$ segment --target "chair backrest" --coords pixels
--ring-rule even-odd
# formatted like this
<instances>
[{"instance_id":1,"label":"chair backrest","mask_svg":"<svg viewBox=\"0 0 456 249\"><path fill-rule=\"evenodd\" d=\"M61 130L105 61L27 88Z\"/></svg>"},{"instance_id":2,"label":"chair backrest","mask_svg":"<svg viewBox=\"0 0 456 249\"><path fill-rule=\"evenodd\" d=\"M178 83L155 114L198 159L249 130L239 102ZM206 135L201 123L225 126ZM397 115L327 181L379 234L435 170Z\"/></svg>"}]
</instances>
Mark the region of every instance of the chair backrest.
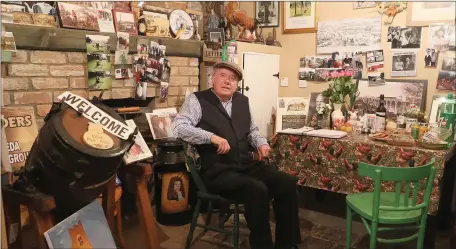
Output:
<instances>
[{"instance_id":1,"label":"chair backrest","mask_svg":"<svg viewBox=\"0 0 456 249\"><path fill-rule=\"evenodd\" d=\"M433 157L426 165L414 167L388 167L372 165L366 163L360 162L358 170L359 175L373 178L374 182L374 196L373 213L374 217L378 217L379 210L396 211L407 211L420 209L424 209L427 213L435 172L435 168L434 166L435 160ZM391 181L396 182L394 200L392 206L380 206L381 181ZM423 202L417 205L417 196L420 189L424 190ZM424 180L427 177L425 184L420 184L420 180ZM402 193L403 185L405 185L405 193L403 196ZM402 197L403 202L400 201Z\"/></svg>"},{"instance_id":2,"label":"chair backrest","mask_svg":"<svg viewBox=\"0 0 456 249\"><path fill-rule=\"evenodd\" d=\"M191 175L199 191L203 192L207 192L207 190L199 174L198 168L197 165L199 162L195 161L195 159L187 153L189 148L191 145L186 142L182 140L182 142L184 145L186 161L186 164Z\"/></svg>"}]
</instances>

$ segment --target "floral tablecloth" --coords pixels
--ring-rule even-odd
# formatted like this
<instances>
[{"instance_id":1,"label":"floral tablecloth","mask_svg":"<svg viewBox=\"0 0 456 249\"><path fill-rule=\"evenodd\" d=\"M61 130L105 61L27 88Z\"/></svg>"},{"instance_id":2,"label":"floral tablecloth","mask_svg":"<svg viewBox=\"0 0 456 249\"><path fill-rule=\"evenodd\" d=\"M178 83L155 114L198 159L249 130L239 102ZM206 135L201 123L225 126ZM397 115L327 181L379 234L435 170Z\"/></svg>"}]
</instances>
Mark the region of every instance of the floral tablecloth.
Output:
<instances>
[{"instance_id":1,"label":"floral tablecloth","mask_svg":"<svg viewBox=\"0 0 456 249\"><path fill-rule=\"evenodd\" d=\"M440 194L439 182L443 175L444 163L447 150L430 150L418 147L404 147L394 146L381 142L373 141L364 135L350 136L340 139L331 139L316 137L282 134L277 134L272 140L272 161L277 164L280 170L299 177L298 184L306 186L345 194L358 192L373 191L373 182L371 178L362 177L357 174L357 166L360 161L372 164L393 167L409 167L409 160L415 160L415 166L425 165L431 157L435 157L436 176L433 183L429 213L433 215L437 213ZM382 191L395 191L395 182L382 182ZM418 202L422 201L423 191L419 191ZM424 181L420 187L423 190Z\"/></svg>"}]
</instances>

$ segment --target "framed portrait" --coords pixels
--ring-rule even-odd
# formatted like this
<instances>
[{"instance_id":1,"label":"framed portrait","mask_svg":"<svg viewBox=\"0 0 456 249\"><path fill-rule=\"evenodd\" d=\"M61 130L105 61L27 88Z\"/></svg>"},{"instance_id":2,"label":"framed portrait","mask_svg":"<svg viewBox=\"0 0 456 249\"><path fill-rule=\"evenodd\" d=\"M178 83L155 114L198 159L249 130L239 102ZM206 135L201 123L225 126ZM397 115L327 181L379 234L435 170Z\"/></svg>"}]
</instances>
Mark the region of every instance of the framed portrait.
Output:
<instances>
[{"instance_id":1,"label":"framed portrait","mask_svg":"<svg viewBox=\"0 0 456 249\"><path fill-rule=\"evenodd\" d=\"M429 121L429 123L436 123L438 122L438 118L437 116L440 106L446 99L446 95L436 94L437 95L433 95L431 106L431 108L428 119Z\"/></svg>"},{"instance_id":2,"label":"framed portrait","mask_svg":"<svg viewBox=\"0 0 456 249\"><path fill-rule=\"evenodd\" d=\"M456 7L456 2L453 1L449 2L421 2L409 1L407 8L407 26L427 26L432 23L455 23Z\"/></svg>"},{"instance_id":3,"label":"framed portrait","mask_svg":"<svg viewBox=\"0 0 456 249\"><path fill-rule=\"evenodd\" d=\"M255 17L259 22L259 27L279 27L280 3L279 1L257 1L255 5Z\"/></svg>"},{"instance_id":4,"label":"framed portrait","mask_svg":"<svg viewBox=\"0 0 456 249\"><path fill-rule=\"evenodd\" d=\"M206 41L207 47L211 48L215 50L220 48L224 45L225 41L225 37L224 30L223 28L208 28L207 30L206 28L207 36Z\"/></svg>"},{"instance_id":5,"label":"framed portrait","mask_svg":"<svg viewBox=\"0 0 456 249\"><path fill-rule=\"evenodd\" d=\"M316 32L317 28L316 13L316 2L304 1L292 1L288 2L282 2L282 30L284 34L288 34L309 33Z\"/></svg>"},{"instance_id":6,"label":"framed portrait","mask_svg":"<svg viewBox=\"0 0 456 249\"><path fill-rule=\"evenodd\" d=\"M58 2L58 10L60 22L61 27L65 28L69 28L87 30L99 31L98 19L97 18L97 13L94 8L62 2Z\"/></svg>"},{"instance_id":7,"label":"framed portrait","mask_svg":"<svg viewBox=\"0 0 456 249\"><path fill-rule=\"evenodd\" d=\"M128 33L133 35L137 35L138 34L137 25L137 21L135 13L131 11L118 10L114 9L113 11L115 28L116 28L116 32L123 32Z\"/></svg>"}]
</instances>

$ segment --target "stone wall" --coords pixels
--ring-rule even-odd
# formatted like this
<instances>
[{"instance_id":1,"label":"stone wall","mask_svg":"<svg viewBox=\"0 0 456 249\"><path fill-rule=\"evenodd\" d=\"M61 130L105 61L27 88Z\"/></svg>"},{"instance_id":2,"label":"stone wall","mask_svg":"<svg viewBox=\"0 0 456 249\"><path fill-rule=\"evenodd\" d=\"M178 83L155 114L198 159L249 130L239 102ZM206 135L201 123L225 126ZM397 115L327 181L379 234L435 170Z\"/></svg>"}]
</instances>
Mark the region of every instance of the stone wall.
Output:
<instances>
[{"instance_id":1,"label":"stone wall","mask_svg":"<svg viewBox=\"0 0 456 249\"><path fill-rule=\"evenodd\" d=\"M2 83L3 93L2 100L5 107L13 107L30 106L34 108L39 127L43 124L43 118L47 113L53 101L64 91L70 91L78 95L88 98L99 95L101 91L89 91L87 77L87 62L86 53L80 52L27 51L23 50L18 50L14 59L6 66L6 73L2 72L3 79ZM169 85L169 94L167 99L160 99L160 87L152 84L148 84L147 97L155 97L153 102L154 108L179 107L183 102L186 91L197 91L199 84L199 65L198 58L174 57L168 57L171 64L171 75ZM112 90L104 91L103 99L118 99L134 97L135 80L133 78L124 80L113 80Z\"/></svg>"}]
</instances>

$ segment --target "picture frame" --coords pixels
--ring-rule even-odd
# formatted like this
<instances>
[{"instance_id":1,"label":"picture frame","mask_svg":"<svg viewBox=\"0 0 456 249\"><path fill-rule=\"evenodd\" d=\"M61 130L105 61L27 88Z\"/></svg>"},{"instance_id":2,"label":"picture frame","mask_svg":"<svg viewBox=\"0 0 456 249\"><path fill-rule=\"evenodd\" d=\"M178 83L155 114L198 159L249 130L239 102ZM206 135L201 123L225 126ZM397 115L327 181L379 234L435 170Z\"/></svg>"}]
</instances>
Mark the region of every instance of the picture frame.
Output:
<instances>
[{"instance_id":1,"label":"picture frame","mask_svg":"<svg viewBox=\"0 0 456 249\"><path fill-rule=\"evenodd\" d=\"M317 26L316 9L317 2L282 2L281 10L282 22L282 33L285 34L313 33L317 31ZM295 8L298 7L299 11Z\"/></svg>"},{"instance_id":2,"label":"picture frame","mask_svg":"<svg viewBox=\"0 0 456 249\"><path fill-rule=\"evenodd\" d=\"M132 35L137 35L138 33L137 24L137 20L135 12L115 9L114 8L113 13L114 21L116 32L123 32L128 33Z\"/></svg>"},{"instance_id":3,"label":"picture frame","mask_svg":"<svg viewBox=\"0 0 456 249\"><path fill-rule=\"evenodd\" d=\"M433 23L455 23L456 6L456 2L419 2L409 1L407 8L407 13L406 26L427 26Z\"/></svg>"},{"instance_id":4,"label":"picture frame","mask_svg":"<svg viewBox=\"0 0 456 249\"><path fill-rule=\"evenodd\" d=\"M69 3L61 2L57 2L58 10L58 14L59 22L62 28L66 28L86 30L99 31L99 28L96 10L93 8ZM79 13L79 16L83 16L87 21L81 25L81 22L78 22L72 13Z\"/></svg>"},{"instance_id":5,"label":"picture frame","mask_svg":"<svg viewBox=\"0 0 456 249\"><path fill-rule=\"evenodd\" d=\"M358 9L375 8L377 4L376 2L364 1L354 1L353 4L353 8L354 10Z\"/></svg>"},{"instance_id":6,"label":"picture frame","mask_svg":"<svg viewBox=\"0 0 456 249\"><path fill-rule=\"evenodd\" d=\"M225 36L224 29L222 28L207 28L206 31L207 32L206 43L209 48L216 49L222 48L225 43Z\"/></svg>"},{"instance_id":7,"label":"picture frame","mask_svg":"<svg viewBox=\"0 0 456 249\"><path fill-rule=\"evenodd\" d=\"M438 122L437 116L438 112L438 110L442 102L446 99L446 95L440 94L434 94L432 99L430 112L429 113L428 119L429 123Z\"/></svg>"},{"instance_id":8,"label":"picture frame","mask_svg":"<svg viewBox=\"0 0 456 249\"><path fill-rule=\"evenodd\" d=\"M279 27L280 21L280 1L256 1L255 4L255 18L260 22L259 27ZM271 10L269 9L272 8Z\"/></svg>"}]
</instances>

